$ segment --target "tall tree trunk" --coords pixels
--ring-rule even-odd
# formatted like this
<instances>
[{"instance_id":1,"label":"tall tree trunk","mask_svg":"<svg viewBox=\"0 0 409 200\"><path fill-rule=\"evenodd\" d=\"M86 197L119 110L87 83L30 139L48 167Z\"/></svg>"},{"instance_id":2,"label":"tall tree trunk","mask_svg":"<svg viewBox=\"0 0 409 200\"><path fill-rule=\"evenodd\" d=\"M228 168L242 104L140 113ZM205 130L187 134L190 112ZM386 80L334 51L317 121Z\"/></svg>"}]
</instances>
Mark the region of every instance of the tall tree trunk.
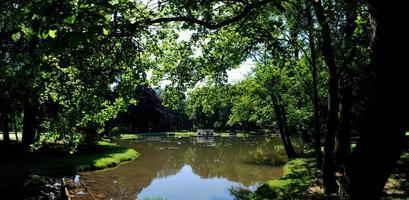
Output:
<instances>
[{"instance_id":1,"label":"tall tree trunk","mask_svg":"<svg viewBox=\"0 0 409 200\"><path fill-rule=\"evenodd\" d=\"M22 142L24 150L27 151L29 150L30 144L33 144L35 140L37 129L36 108L33 101L32 97L28 97L24 105L24 110L23 129Z\"/></svg>"},{"instance_id":2,"label":"tall tree trunk","mask_svg":"<svg viewBox=\"0 0 409 200\"><path fill-rule=\"evenodd\" d=\"M36 138L37 130L37 99L38 97L35 92L37 89L29 85L25 92L24 111L23 128L22 143L24 151L29 151L30 145L34 143ZM37 51L37 46L40 42L38 37L32 37L29 43L28 48L28 52L31 59L31 64L26 67L31 68L37 68L40 66L40 62L38 58ZM34 20L31 24L35 33L39 32L40 28L40 23L38 20ZM31 82L33 86L36 78L35 74L31 74L29 78Z\"/></svg>"},{"instance_id":3,"label":"tall tree trunk","mask_svg":"<svg viewBox=\"0 0 409 200\"><path fill-rule=\"evenodd\" d=\"M291 137L288 126L287 116L285 108L281 104L281 112L284 130L286 140L289 147L289 149L288 149L290 153L293 157L296 157L296 153L293 146L291 139Z\"/></svg>"},{"instance_id":4,"label":"tall tree trunk","mask_svg":"<svg viewBox=\"0 0 409 200\"><path fill-rule=\"evenodd\" d=\"M357 16L357 9L358 3L354 0L345 0L345 14L346 18L345 31L345 44L346 48L345 51L349 52L345 58L342 64L343 69L344 73L340 79L340 94L341 98L340 107L340 119L339 130L336 135L335 156L335 163L339 172L345 173L344 169L350 152L351 123L352 113L352 85L353 79L352 70L350 66L353 62L355 55L356 49L354 36L353 34L356 27L355 23Z\"/></svg>"},{"instance_id":5,"label":"tall tree trunk","mask_svg":"<svg viewBox=\"0 0 409 200\"><path fill-rule=\"evenodd\" d=\"M16 139L16 143L17 142L19 141L18 134L18 120L17 115L14 119L14 131Z\"/></svg>"},{"instance_id":6,"label":"tall tree trunk","mask_svg":"<svg viewBox=\"0 0 409 200\"><path fill-rule=\"evenodd\" d=\"M337 68L334 56L334 51L332 45L332 41L330 29L325 15L321 0L318 0L313 3L315 10L317 19L319 23L321 28L322 42L322 50L324 57L325 62L328 68L329 75L328 80L328 94L329 92L328 106L327 133L325 134L324 149L323 176L323 180L325 193L334 193L336 190L335 174L334 157L334 148L335 138L337 127L338 103L338 85Z\"/></svg>"},{"instance_id":7,"label":"tall tree trunk","mask_svg":"<svg viewBox=\"0 0 409 200\"><path fill-rule=\"evenodd\" d=\"M348 157L350 153L351 144L350 146L351 129L352 107L352 87L349 82L342 85L344 85L340 92L341 94L340 118L339 129L336 135L335 156L334 155L335 161L335 165L337 166L337 170L343 173L348 160Z\"/></svg>"},{"instance_id":8,"label":"tall tree trunk","mask_svg":"<svg viewBox=\"0 0 409 200\"><path fill-rule=\"evenodd\" d=\"M1 121L3 136L3 141L5 144L9 144L10 140L9 135L9 115L5 113L4 112L1 116Z\"/></svg>"},{"instance_id":9,"label":"tall tree trunk","mask_svg":"<svg viewBox=\"0 0 409 200\"><path fill-rule=\"evenodd\" d=\"M273 96L272 104L275 115L275 116L279 130L280 136L285 150L288 158L290 160L296 157L295 152L291 142L290 144L288 138L288 137L286 134L286 133L282 111L279 104L278 105L277 99Z\"/></svg>"},{"instance_id":10,"label":"tall tree trunk","mask_svg":"<svg viewBox=\"0 0 409 200\"><path fill-rule=\"evenodd\" d=\"M399 27L404 25L408 16L405 2L392 2L368 0L370 10L371 24L373 31L371 45L375 76L373 92L369 99L368 109L364 113L365 120L357 146L352 154L351 163L348 167L344 186L341 191L343 199L380 199L386 182L396 164L401 154L405 142L404 138L408 125L407 118L403 117L409 112L409 99L406 91L408 91L409 67L407 67L407 51L404 50L409 43L406 31L402 30L397 31Z\"/></svg>"},{"instance_id":11,"label":"tall tree trunk","mask_svg":"<svg viewBox=\"0 0 409 200\"><path fill-rule=\"evenodd\" d=\"M315 42L314 37L314 24L312 18L310 3L306 2L307 7L306 12L308 25L309 43L311 64L312 82L313 95L312 102L313 100L314 122L314 132L315 130L314 139L314 146L316 161L317 168L322 168L322 159L323 157L321 147L322 146L321 141L321 126L319 116L319 99L318 94L317 71L317 55Z\"/></svg>"},{"instance_id":12,"label":"tall tree trunk","mask_svg":"<svg viewBox=\"0 0 409 200\"><path fill-rule=\"evenodd\" d=\"M89 123L88 122L87 127L84 128L85 138L85 143L89 145L94 145L98 141L98 137L97 126L93 123Z\"/></svg>"}]
</instances>

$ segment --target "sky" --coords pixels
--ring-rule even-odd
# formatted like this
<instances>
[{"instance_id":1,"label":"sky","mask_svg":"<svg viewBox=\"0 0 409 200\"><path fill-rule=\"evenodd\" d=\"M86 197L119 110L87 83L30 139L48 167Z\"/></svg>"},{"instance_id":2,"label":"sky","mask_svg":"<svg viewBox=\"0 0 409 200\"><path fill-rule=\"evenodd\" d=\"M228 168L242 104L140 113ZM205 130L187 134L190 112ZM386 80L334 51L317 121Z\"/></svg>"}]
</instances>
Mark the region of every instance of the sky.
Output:
<instances>
[{"instance_id":1,"label":"sky","mask_svg":"<svg viewBox=\"0 0 409 200\"><path fill-rule=\"evenodd\" d=\"M231 83L237 83L244 79L246 76L246 75L250 74L254 65L255 64L253 60L249 59L246 60L246 61L241 64L238 68L229 70L227 72L228 78L228 82Z\"/></svg>"}]
</instances>

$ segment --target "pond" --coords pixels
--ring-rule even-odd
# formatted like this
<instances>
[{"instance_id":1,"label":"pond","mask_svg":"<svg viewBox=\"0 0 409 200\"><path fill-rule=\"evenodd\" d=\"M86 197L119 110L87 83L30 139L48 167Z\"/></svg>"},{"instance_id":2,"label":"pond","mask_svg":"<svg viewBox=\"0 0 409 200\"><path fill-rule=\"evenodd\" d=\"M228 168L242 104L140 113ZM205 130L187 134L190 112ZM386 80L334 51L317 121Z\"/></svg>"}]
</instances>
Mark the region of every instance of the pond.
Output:
<instances>
[{"instance_id":1,"label":"pond","mask_svg":"<svg viewBox=\"0 0 409 200\"><path fill-rule=\"evenodd\" d=\"M252 190L269 180L279 178L282 174L282 167L273 165L268 162L272 158L280 156L276 147L279 142L278 138L264 137L248 137L244 138L234 137L227 138L223 137L188 137L184 138L170 137L143 137L143 139L120 141L121 144L134 148L140 153L140 157L134 161L121 165L115 169L82 173L81 178L95 198L119 200L138 199L156 199L179 200L187 199L204 200L215 200L234 199L228 190L232 187L242 187ZM90 199L86 195L74 199Z\"/></svg>"}]
</instances>

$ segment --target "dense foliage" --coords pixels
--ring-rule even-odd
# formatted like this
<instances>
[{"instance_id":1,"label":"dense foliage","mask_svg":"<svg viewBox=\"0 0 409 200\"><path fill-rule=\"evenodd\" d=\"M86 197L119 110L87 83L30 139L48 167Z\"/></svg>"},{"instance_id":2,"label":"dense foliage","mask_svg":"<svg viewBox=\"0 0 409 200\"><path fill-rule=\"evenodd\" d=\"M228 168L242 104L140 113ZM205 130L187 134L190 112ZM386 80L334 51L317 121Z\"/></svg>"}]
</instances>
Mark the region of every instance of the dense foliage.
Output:
<instances>
[{"instance_id":1,"label":"dense foliage","mask_svg":"<svg viewBox=\"0 0 409 200\"><path fill-rule=\"evenodd\" d=\"M380 197L382 190L404 146L403 137L408 127L406 119L398 117L409 112L406 95L408 72L403 63L403 53L394 46L408 39L401 33L396 33L394 25L404 18L399 7L371 0L364 2L348 0L337 1L275 0L204 1L200 0L139 1L121 0L100 1L91 0L4 0L0 4L0 119L4 143L10 145L9 131L22 132L22 151L29 151L40 147L42 143L57 144L73 152L82 140L92 145L105 136L112 137L123 131L135 132L211 128L221 131L265 131L279 133L289 159L297 156L291 141L294 134L301 134L306 142L314 142L317 168L322 166L324 190L328 194L338 192L341 198L358 199L366 194L375 199ZM251 74L236 84L228 83L228 71L249 60L254 63ZM357 136L357 147L351 152L351 136ZM365 170L370 166L379 171L375 177ZM377 148L383 145L387 151L383 152ZM368 189L360 188L367 182ZM335 172L339 172L340 177L335 177ZM324 146L324 157L320 147ZM190 37L180 37L188 33Z\"/></svg>"}]
</instances>

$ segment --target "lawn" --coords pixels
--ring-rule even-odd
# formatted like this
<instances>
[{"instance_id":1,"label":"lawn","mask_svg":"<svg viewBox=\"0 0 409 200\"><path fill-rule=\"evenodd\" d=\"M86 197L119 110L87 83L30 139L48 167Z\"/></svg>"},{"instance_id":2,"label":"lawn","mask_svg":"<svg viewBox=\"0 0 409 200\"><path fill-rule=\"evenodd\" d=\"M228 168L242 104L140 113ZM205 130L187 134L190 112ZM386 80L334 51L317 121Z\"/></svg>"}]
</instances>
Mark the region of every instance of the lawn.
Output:
<instances>
[{"instance_id":1,"label":"lawn","mask_svg":"<svg viewBox=\"0 0 409 200\"><path fill-rule=\"evenodd\" d=\"M100 142L96 145L90 146L81 145L76 153L72 154L67 153L63 154L52 151L28 154L19 154L11 155L6 152L1 152L3 155L0 161L0 175L2 178L2 182L0 182L0 193L3 191L15 190L15 187L20 187L24 179L29 175L39 175L56 177L69 176L73 175L78 172L101 169L118 166L121 162L130 161L137 158L139 154L134 150L117 144L105 142Z\"/></svg>"},{"instance_id":2,"label":"lawn","mask_svg":"<svg viewBox=\"0 0 409 200\"><path fill-rule=\"evenodd\" d=\"M185 137L193 137L197 136L197 133L195 132L191 132L185 131L187 132L159 132L145 133L141 133L129 134L131 133L125 134L121 134L121 139L136 139L143 136L166 136ZM225 132L215 132L213 136L230 137L231 137L229 133ZM239 133L238 133L234 136L239 137L244 137L251 134Z\"/></svg>"},{"instance_id":3,"label":"lawn","mask_svg":"<svg viewBox=\"0 0 409 200\"><path fill-rule=\"evenodd\" d=\"M10 135L9 133L10 140L16 140L16 134L14 132L10 132ZM18 141L21 141L22 139L22 133L20 132L17 133ZM1 131L0 134L0 140L3 140L3 135Z\"/></svg>"}]
</instances>

